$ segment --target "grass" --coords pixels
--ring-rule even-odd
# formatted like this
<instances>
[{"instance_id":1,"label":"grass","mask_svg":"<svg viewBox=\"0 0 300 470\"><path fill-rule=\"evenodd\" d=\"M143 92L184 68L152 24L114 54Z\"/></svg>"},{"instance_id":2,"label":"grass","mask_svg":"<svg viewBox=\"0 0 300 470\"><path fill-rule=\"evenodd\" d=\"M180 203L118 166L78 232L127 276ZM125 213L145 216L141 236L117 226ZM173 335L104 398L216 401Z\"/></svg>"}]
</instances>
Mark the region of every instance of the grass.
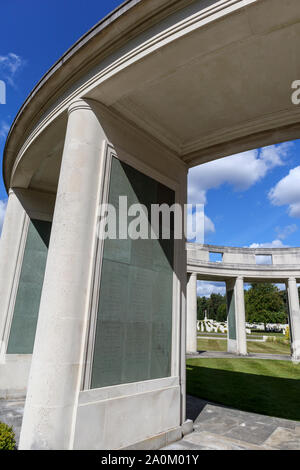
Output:
<instances>
[{"instance_id":1,"label":"grass","mask_svg":"<svg viewBox=\"0 0 300 470\"><path fill-rule=\"evenodd\" d=\"M226 340L216 339L198 339L197 342L197 349L201 351L226 351L227 349L227 342Z\"/></svg>"},{"instance_id":2,"label":"grass","mask_svg":"<svg viewBox=\"0 0 300 470\"><path fill-rule=\"evenodd\" d=\"M300 366L287 361L283 361L231 358L224 358L216 359L205 358L201 359L187 359L187 393L217 403L242 410L272 416L300 421Z\"/></svg>"},{"instance_id":3,"label":"grass","mask_svg":"<svg viewBox=\"0 0 300 470\"><path fill-rule=\"evenodd\" d=\"M257 338L258 339L263 337L264 336L272 336L284 338L286 337L282 333L274 332L275 333L267 332L254 332L256 333L248 334L247 333L247 338L249 339L253 338L253 339ZM197 336L222 337L227 337L227 333L218 333L214 332L210 333L204 332L197 332Z\"/></svg>"},{"instance_id":4,"label":"grass","mask_svg":"<svg viewBox=\"0 0 300 470\"><path fill-rule=\"evenodd\" d=\"M247 344L248 353L280 354L290 355L290 348L289 344L284 344L280 342L252 342L248 341ZM227 351L227 341L220 339L197 339L198 350L205 351Z\"/></svg>"},{"instance_id":5,"label":"grass","mask_svg":"<svg viewBox=\"0 0 300 470\"><path fill-rule=\"evenodd\" d=\"M256 331L247 336L251 337L262 336L276 336L284 338L286 336L283 333L279 332L266 332Z\"/></svg>"},{"instance_id":6,"label":"grass","mask_svg":"<svg viewBox=\"0 0 300 470\"><path fill-rule=\"evenodd\" d=\"M223 333L209 332L197 332L197 336L207 336L212 337L210 336L222 337L226 337L227 335L227 333Z\"/></svg>"},{"instance_id":7,"label":"grass","mask_svg":"<svg viewBox=\"0 0 300 470\"><path fill-rule=\"evenodd\" d=\"M272 342L266 341L268 342L247 342L247 348L249 353L254 353L275 354L279 354L290 355L291 351L289 346L291 345L278 342Z\"/></svg>"}]
</instances>

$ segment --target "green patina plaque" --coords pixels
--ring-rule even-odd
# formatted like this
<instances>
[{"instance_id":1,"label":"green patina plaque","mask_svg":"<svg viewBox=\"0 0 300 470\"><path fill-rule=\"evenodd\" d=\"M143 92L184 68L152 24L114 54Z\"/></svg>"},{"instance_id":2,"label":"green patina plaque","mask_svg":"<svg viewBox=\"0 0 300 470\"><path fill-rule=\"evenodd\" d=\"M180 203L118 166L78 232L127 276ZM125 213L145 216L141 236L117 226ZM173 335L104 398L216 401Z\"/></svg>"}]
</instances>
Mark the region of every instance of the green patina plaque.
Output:
<instances>
[{"instance_id":1,"label":"green patina plaque","mask_svg":"<svg viewBox=\"0 0 300 470\"><path fill-rule=\"evenodd\" d=\"M228 322L228 333L229 339L236 340L236 328L235 309L235 305L234 290L232 289L233 290L229 290L226 292L227 302L227 310L228 318L227 316Z\"/></svg>"},{"instance_id":2,"label":"green patina plaque","mask_svg":"<svg viewBox=\"0 0 300 470\"><path fill-rule=\"evenodd\" d=\"M41 295L51 230L51 223L37 220L31 220L29 225L22 266L19 281L13 316L8 344L7 350L7 354L32 354L36 330Z\"/></svg>"},{"instance_id":3,"label":"green patina plaque","mask_svg":"<svg viewBox=\"0 0 300 470\"><path fill-rule=\"evenodd\" d=\"M173 261L174 241L172 236L170 240L105 240L104 247L99 299L96 326L91 388L97 388L170 376L171 372L172 303L173 281ZM135 203L144 204L150 213L151 204L159 204L166 203L172 205L175 201L175 194L172 190L115 158L113 158L112 163L109 198L109 202L118 209L119 196L128 196L128 206Z\"/></svg>"}]
</instances>

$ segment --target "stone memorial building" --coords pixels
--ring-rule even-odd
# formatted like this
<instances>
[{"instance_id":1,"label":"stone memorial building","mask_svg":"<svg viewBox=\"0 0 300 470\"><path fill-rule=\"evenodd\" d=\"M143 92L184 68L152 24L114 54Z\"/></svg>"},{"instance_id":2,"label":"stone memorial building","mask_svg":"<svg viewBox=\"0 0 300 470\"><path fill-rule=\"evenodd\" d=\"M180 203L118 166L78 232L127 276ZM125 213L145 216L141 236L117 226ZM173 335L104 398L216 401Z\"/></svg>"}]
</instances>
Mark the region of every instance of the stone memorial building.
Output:
<instances>
[{"instance_id":1,"label":"stone memorial building","mask_svg":"<svg viewBox=\"0 0 300 470\"><path fill-rule=\"evenodd\" d=\"M27 396L20 440L20 449L108 449L161 447L191 430L191 423L186 420L185 399L186 305L187 260L185 239L154 240L130 239L103 240L99 235L99 205L108 202L118 207L119 196L126 196L131 204L178 204L183 207L186 202L188 169L193 166L246 150L298 138L300 134L300 109L291 100L293 80L300 79L300 7L296 0L257 0L128 0L88 32L58 60L32 91L16 117L8 135L4 152L3 175L9 198L0 247L0 397Z\"/></svg>"}]
</instances>

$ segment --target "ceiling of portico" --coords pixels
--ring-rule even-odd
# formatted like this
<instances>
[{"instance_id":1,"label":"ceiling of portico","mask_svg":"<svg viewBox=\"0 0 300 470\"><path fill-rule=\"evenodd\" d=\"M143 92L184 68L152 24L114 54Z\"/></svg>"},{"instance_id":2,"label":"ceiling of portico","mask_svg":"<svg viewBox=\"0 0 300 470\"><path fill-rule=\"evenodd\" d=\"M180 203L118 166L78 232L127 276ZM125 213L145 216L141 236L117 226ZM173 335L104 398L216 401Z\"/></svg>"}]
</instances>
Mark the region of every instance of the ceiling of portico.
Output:
<instances>
[{"instance_id":1,"label":"ceiling of portico","mask_svg":"<svg viewBox=\"0 0 300 470\"><path fill-rule=\"evenodd\" d=\"M88 97L96 99L157 138L175 151L191 166L208 160L251 148L300 137L300 109L291 102L291 83L300 77L300 55L298 49L300 33L300 10L292 10L296 2L291 2L288 13L275 1L270 11L271 2L261 2L190 33L131 66L89 93Z\"/></svg>"},{"instance_id":2,"label":"ceiling of portico","mask_svg":"<svg viewBox=\"0 0 300 470\"><path fill-rule=\"evenodd\" d=\"M253 148L300 137L300 107L291 103L291 83L300 78L300 55L298 49L300 34L300 17L299 0L287 0L284 9L281 0L245 0L244 6L218 17L208 18L196 27L187 27L184 34L178 35L169 41L167 32L159 47L140 57L130 50L130 59L108 76L88 86L79 97L97 100L113 112L142 129L164 144L190 166ZM55 115L55 119L43 127L40 135L33 139L26 150L26 142L18 153L21 157L15 164L16 171L11 182L14 187L25 187L52 192L56 192L66 127L67 101L60 114ZM12 158L17 153L11 150L15 139L11 138L7 151L5 172L9 175ZM31 126L22 124L23 115L21 114L18 133L14 132L14 137L28 133ZM90 79L96 73L94 69L88 75ZM38 92L46 93L47 85ZM207 4L222 3L208 0ZM34 106L28 106L28 110L33 112ZM83 77L80 86L88 79ZM40 118L34 129L39 128ZM232 1L228 3L237 4L241 2ZM180 20L179 11L176 22ZM48 102L40 98L41 103Z\"/></svg>"},{"instance_id":3,"label":"ceiling of portico","mask_svg":"<svg viewBox=\"0 0 300 470\"><path fill-rule=\"evenodd\" d=\"M20 161L16 163L17 169L14 174L13 179L13 186L19 188L29 188L34 190L38 190L55 194L57 189L58 180L59 176L67 123L67 115L65 113L48 126L34 142L25 152Z\"/></svg>"}]
</instances>

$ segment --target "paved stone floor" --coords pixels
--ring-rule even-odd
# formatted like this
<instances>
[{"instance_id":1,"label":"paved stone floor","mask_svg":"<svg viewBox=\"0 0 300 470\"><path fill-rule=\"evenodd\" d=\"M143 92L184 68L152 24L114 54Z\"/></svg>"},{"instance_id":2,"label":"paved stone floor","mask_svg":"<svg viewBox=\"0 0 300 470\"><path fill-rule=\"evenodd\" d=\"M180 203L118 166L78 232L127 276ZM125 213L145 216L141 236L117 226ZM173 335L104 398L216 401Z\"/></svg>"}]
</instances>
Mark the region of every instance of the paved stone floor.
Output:
<instances>
[{"instance_id":1,"label":"paved stone floor","mask_svg":"<svg viewBox=\"0 0 300 470\"><path fill-rule=\"evenodd\" d=\"M275 449L300 450L300 422L274 418L223 407L191 396L187 396L187 417L194 420L194 432L183 439L164 448L166 450L271 450ZM24 400L0 400L0 420L13 427L18 443L24 407Z\"/></svg>"},{"instance_id":2,"label":"paved stone floor","mask_svg":"<svg viewBox=\"0 0 300 470\"><path fill-rule=\"evenodd\" d=\"M187 416L194 421L194 432L184 437L183 439L164 448L166 450L300 450L300 422L281 419L245 412L216 405L194 397L187 396Z\"/></svg>"},{"instance_id":3,"label":"paved stone floor","mask_svg":"<svg viewBox=\"0 0 300 470\"><path fill-rule=\"evenodd\" d=\"M16 437L17 445L19 440L20 433L24 407L24 400L0 400L0 422L3 422L13 427Z\"/></svg>"}]
</instances>

